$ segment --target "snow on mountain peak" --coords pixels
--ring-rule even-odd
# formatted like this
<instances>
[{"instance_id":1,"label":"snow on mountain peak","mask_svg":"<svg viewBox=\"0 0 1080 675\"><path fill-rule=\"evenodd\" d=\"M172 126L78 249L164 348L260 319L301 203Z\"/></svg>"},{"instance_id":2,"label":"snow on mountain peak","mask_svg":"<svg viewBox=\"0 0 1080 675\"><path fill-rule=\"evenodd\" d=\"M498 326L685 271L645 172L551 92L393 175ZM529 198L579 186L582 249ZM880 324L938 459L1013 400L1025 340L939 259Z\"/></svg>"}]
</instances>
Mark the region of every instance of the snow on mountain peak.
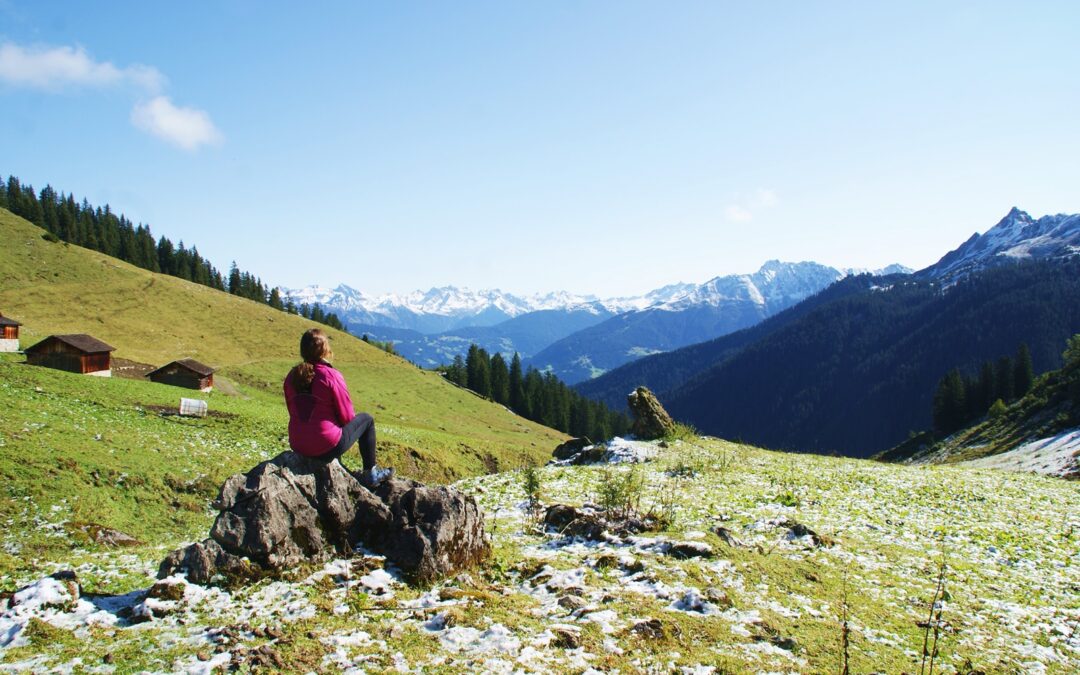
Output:
<instances>
[{"instance_id":1,"label":"snow on mountain peak","mask_svg":"<svg viewBox=\"0 0 1080 675\"><path fill-rule=\"evenodd\" d=\"M982 268L1009 260L1057 258L1076 254L1076 247L1080 245L1080 214L1067 214L1047 215L1038 219L1014 206L999 222L982 235L975 234L956 249L948 253L933 265L919 272L921 276L950 281Z\"/></svg>"},{"instance_id":2,"label":"snow on mountain peak","mask_svg":"<svg viewBox=\"0 0 1080 675\"><path fill-rule=\"evenodd\" d=\"M556 291L524 297L493 289L475 291L468 288L450 285L407 293L370 296L343 283L332 289L316 286L299 289L282 289L283 296L298 304L318 304L339 314L346 323L384 325L389 327L410 328L422 331L444 330L453 325L489 325L535 311L552 310L618 314L652 308L677 311L696 305L719 306L727 302L749 301L762 307L790 303L812 295L843 276L844 272L812 262L792 263L769 259L754 273L717 277L702 284L677 283L658 288L643 295L601 299L595 296Z\"/></svg>"}]
</instances>

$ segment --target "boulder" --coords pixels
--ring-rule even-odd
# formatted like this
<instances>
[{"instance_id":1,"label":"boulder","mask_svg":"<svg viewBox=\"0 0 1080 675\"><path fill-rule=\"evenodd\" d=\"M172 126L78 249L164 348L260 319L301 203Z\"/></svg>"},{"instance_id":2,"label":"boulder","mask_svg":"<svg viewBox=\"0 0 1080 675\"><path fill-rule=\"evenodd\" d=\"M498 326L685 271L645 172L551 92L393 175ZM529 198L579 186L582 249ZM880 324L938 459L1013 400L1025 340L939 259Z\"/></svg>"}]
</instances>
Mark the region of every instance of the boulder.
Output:
<instances>
[{"instance_id":1,"label":"boulder","mask_svg":"<svg viewBox=\"0 0 1080 675\"><path fill-rule=\"evenodd\" d=\"M553 452L553 457L557 460L567 460L582 452L587 447L593 444L587 437L580 437L571 439L557 446Z\"/></svg>"},{"instance_id":2,"label":"boulder","mask_svg":"<svg viewBox=\"0 0 1080 675\"><path fill-rule=\"evenodd\" d=\"M425 486L409 480L393 479L383 482L374 493L366 488L337 461L325 463L286 451L243 474L235 474L226 481L213 505L220 512L207 539L173 552L159 565L159 579L186 569L190 581L203 584L213 581L232 582L285 572L305 563L316 563L349 554L359 545L386 556L411 582L426 583L483 561L491 550L483 526L483 516L474 500L451 488Z\"/></svg>"},{"instance_id":3,"label":"boulder","mask_svg":"<svg viewBox=\"0 0 1080 675\"><path fill-rule=\"evenodd\" d=\"M652 392L644 386L640 386L628 395L628 406L633 417L632 433L639 438L647 440L660 438L668 435L675 430L675 422L666 411Z\"/></svg>"}]
</instances>

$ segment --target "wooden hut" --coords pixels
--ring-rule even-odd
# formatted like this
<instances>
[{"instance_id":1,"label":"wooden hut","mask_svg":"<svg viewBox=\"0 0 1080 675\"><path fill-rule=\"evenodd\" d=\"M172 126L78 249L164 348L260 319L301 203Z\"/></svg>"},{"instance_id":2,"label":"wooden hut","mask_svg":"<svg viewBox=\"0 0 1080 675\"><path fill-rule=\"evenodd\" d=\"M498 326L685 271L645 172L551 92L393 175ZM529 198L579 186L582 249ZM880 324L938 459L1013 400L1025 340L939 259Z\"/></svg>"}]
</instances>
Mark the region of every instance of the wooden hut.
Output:
<instances>
[{"instance_id":1,"label":"wooden hut","mask_svg":"<svg viewBox=\"0 0 1080 675\"><path fill-rule=\"evenodd\" d=\"M6 317L0 314L0 352L17 352L19 349L19 330L20 322L14 320Z\"/></svg>"},{"instance_id":2,"label":"wooden hut","mask_svg":"<svg viewBox=\"0 0 1080 675\"><path fill-rule=\"evenodd\" d=\"M207 392L213 388L213 369L193 359L186 358L171 362L147 374L152 381L159 383L199 390Z\"/></svg>"},{"instance_id":3,"label":"wooden hut","mask_svg":"<svg viewBox=\"0 0 1080 675\"><path fill-rule=\"evenodd\" d=\"M115 348L89 335L83 334L52 335L25 350L28 363L77 373L111 377L111 353Z\"/></svg>"}]
</instances>

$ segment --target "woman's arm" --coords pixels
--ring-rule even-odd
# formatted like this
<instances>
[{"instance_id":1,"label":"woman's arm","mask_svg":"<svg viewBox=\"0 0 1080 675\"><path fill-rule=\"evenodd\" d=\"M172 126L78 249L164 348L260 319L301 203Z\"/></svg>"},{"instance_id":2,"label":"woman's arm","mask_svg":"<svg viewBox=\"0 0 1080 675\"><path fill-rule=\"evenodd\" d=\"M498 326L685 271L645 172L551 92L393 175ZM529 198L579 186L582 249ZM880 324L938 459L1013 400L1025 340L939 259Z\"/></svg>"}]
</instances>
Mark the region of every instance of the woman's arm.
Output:
<instances>
[{"instance_id":1,"label":"woman's arm","mask_svg":"<svg viewBox=\"0 0 1080 675\"><path fill-rule=\"evenodd\" d=\"M283 387L286 405L291 419L296 416L295 404L296 390L293 384L293 377L295 370L295 368L289 372L284 381Z\"/></svg>"},{"instance_id":2,"label":"woman's arm","mask_svg":"<svg viewBox=\"0 0 1080 675\"><path fill-rule=\"evenodd\" d=\"M334 402L339 424L342 426L352 421L356 414L344 379L339 371L333 370L333 375L331 381L335 400Z\"/></svg>"}]
</instances>

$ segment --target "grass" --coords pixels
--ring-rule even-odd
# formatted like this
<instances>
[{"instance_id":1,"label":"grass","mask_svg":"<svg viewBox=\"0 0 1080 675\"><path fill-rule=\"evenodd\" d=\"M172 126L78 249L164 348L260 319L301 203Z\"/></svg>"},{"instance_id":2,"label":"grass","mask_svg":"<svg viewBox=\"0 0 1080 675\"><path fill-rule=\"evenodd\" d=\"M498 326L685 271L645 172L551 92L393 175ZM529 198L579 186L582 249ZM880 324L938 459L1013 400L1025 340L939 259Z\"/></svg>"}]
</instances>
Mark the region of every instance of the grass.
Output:
<instances>
[{"instance_id":1,"label":"grass","mask_svg":"<svg viewBox=\"0 0 1080 675\"><path fill-rule=\"evenodd\" d=\"M115 664L117 672L184 671L214 657L214 632L227 628L238 634L228 648L270 648L286 672L331 672L352 665L375 671L410 668L436 673L522 670L528 672L677 672L711 665L719 672L839 672L844 659L845 617L850 672L915 672L920 663L927 609L935 596L943 547L947 546L946 601L935 672L1075 672L1080 666L1080 552L1080 494L1071 483L1035 476L949 467L906 467L857 460L777 453L680 432L652 462L606 474L608 483L629 477L635 508L670 513L668 530L622 541L569 542L531 528L527 497L541 486L544 503L580 504L597 499L607 468L542 466L529 482L517 468L536 465L561 438L358 340L334 333L337 359L358 401L379 423L380 453L407 475L457 482L482 505L493 540L494 558L483 568L424 590L398 586L386 597L334 579L265 580L234 590L202 589L174 615L135 627L66 627L35 618L25 628L26 645L0 650L0 668L77 672ZM226 476L279 453L285 446L280 384L306 320L181 281L148 273L81 249L43 240L38 229L1 211L0 310L24 322L23 345L54 332L89 332L118 347L118 357L154 364L189 355L219 367L221 390L206 396L214 415L198 420L160 414L188 391L137 380L91 378L26 366L18 355L0 355L0 591L10 591L60 569L74 569L87 593L119 593L148 588L159 560L180 542L205 536L213 515L206 505ZM121 529L144 543L131 548L106 550L71 528L77 522ZM664 552L665 543L696 540L712 547L713 557L679 559ZM786 537L790 521L805 524L832 544L818 547ZM715 609L708 614L672 608L689 591L698 592ZM575 628L577 647L564 648L549 632L558 624ZM546 587L554 574L579 577L578 585ZM424 622L443 612L451 627L432 632ZM283 633L272 640L251 628L271 624ZM437 607L415 609L430 591L441 598ZM742 544L727 545L716 532L721 526ZM505 637L499 646L469 636Z\"/></svg>"},{"instance_id":2,"label":"grass","mask_svg":"<svg viewBox=\"0 0 1080 675\"><path fill-rule=\"evenodd\" d=\"M156 366L179 357L193 357L217 368L217 390L208 395L140 380L88 377L24 365L21 355L0 355L0 482L0 516L8 525L6 544L0 552L0 588L10 588L15 577L45 567L65 551L84 550L86 535L70 532L70 522L94 523L121 530L148 544L139 552L206 535L211 516L207 505L224 478L287 449L287 416L280 391L283 377L296 361L299 335L313 323L266 306L165 275L154 274L93 251L41 238L42 230L0 208L0 312L22 322L20 341L24 348L51 334L86 332L116 347L113 357ZM333 338L334 364L344 373L357 409L369 411L377 420L380 464L394 466L400 475L438 483L543 461L566 436L524 419L346 333L327 329ZM175 410L181 396L207 399L212 415L202 420L162 415L160 409ZM350 453L345 464L358 464L358 457Z\"/></svg>"}]
</instances>

